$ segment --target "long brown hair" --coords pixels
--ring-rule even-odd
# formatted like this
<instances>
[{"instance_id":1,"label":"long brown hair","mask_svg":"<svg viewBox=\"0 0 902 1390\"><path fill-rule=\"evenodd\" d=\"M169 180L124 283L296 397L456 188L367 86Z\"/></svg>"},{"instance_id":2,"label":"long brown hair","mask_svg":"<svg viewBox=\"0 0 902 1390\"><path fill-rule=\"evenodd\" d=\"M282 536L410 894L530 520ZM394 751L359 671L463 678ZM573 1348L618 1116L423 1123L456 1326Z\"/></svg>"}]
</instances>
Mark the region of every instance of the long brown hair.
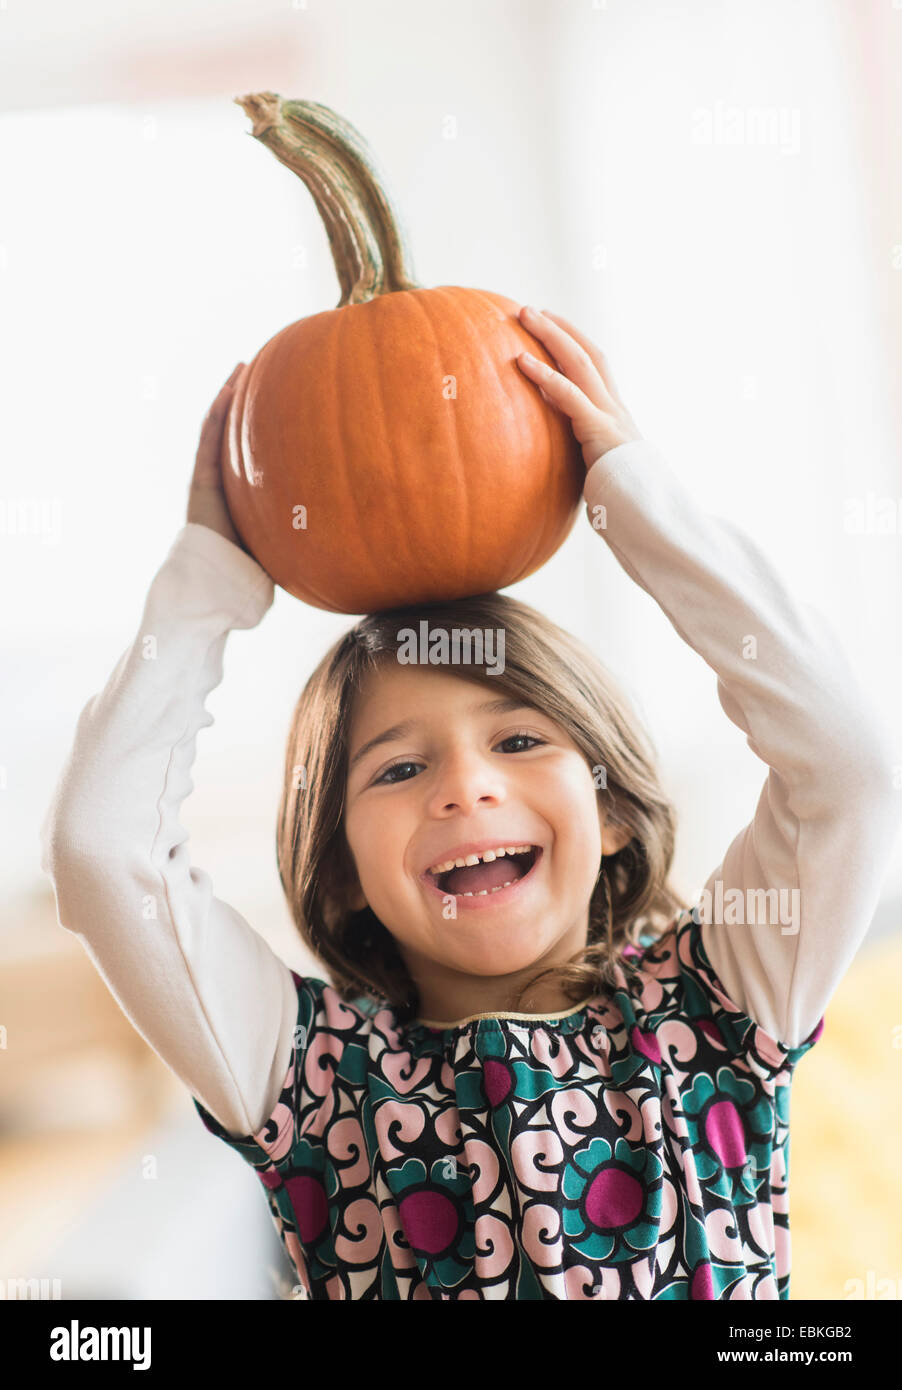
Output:
<instances>
[{"instance_id":1,"label":"long brown hair","mask_svg":"<svg viewBox=\"0 0 902 1390\"><path fill-rule=\"evenodd\" d=\"M403 607L366 616L333 645L311 675L297 703L290 728L277 831L277 856L281 882L301 938L326 967L332 985L347 1002L362 997L393 1006L400 1021L413 1019L418 1011L418 994L391 933L369 908L353 911L347 900L357 877L342 820L348 764L348 733L354 700L368 674L384 663L397 663L402 628L416 630L423 619L431 629L504 632L504 671L494 675L486 661L454 665L453 674L517 697L557 722L582 752L594 774L606 822L628 827L632 837L620 851L604 858L591 899L586 947L569 963L548 967L531 978L520 994L521 1002L539 978L552 973L566 995L577 1002L613 983L615 970L632 968L623 948L636 945L643 929L658 938L685 903L667 882L674 850L675 811L659 784L654 748L615 681L585 645L526 604L495 592L450 602Z\"/></svg>"}]
</instances>

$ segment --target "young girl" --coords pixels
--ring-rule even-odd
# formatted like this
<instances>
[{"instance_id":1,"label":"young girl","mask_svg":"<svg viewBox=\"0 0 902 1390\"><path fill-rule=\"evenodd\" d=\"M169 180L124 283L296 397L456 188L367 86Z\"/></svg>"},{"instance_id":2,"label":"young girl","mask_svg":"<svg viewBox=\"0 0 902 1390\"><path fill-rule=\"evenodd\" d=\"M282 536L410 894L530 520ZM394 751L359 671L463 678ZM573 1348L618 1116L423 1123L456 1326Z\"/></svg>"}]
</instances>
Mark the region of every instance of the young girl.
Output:
<instances>
[{"instance_id":1,"label":"young girl","mask_svg":"<svg viewBox=\"0 0 902 1390\"><path fill-rule=\"evenodd\" d=\"M821 615L793 601L766 558L737 527L701 512L655 447L640 437L598 348L559 316L522 310L521 322L547 347L557 371L520 356L520 370L570 420L585 457L587 514L626 572L658 602L679 634L717 674L720 704L769 769L753 820L736 835L691 910L668 886L675 818L632 710L591 653L532 609L499 594L366 616L323 658L300 697L289 737L277 842L280 875L297 927L329 979L302 978L286 967L191 861L179 813L229 630L255 626L273 601L273 581L242 547L226 511L216 460L234 373L204 422L185 525L152 583L138 634L101 693L87 704L44 828L44 869L53 877L61 925L77 933L133 1025L187 1085L206 1128L241 1154L259 1177L302 1296L317 1299L776 1299L789 1297L788 1120L792 1068L821 1034L824 1011L871 921L898 822L887 734ZM426 619L430 628L504 633L504 670L402 664L398 636Z\"/></svg>"}]
</instances>

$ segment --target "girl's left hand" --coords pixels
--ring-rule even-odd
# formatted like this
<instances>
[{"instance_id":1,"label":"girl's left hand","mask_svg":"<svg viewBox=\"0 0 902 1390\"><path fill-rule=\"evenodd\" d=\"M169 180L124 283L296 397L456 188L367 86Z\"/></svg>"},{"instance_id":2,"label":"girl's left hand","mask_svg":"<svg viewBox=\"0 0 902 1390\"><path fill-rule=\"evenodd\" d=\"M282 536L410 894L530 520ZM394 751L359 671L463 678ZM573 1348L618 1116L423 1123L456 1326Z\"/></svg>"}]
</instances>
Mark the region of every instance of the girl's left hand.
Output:
<instances>
[{"instance_id":1,"label":"girl's left hand","mask_svg":"<svg viewBox=\"0 0 902 1390\"><path fill-rule=\"evenodd\" d=\"M575 436L581 446L587 470L604 453L622 443L643 438L641 433L621 400L605 357L601 350L564 319L559 316L525 306L518 315L522 325L540 341L557 364L557 371L526 353L518 355L517 362L523 372L535 383L546 400L563 411L570 419Z\"/></svg>"},{"instance_id":2,"label":"girl's left hand","mask_svg":"<svg viewBox=\"0 0 902 1390\"><path fill-rule=\"evenodd\" d=\"M188 498L186 521L207 526L247 553L247 549L234 528L226 501L220 461L223 436L236 383L241 370L247 364L239 363L222 387L207 413L202 426Z\"/></svg>"}]
</instances>

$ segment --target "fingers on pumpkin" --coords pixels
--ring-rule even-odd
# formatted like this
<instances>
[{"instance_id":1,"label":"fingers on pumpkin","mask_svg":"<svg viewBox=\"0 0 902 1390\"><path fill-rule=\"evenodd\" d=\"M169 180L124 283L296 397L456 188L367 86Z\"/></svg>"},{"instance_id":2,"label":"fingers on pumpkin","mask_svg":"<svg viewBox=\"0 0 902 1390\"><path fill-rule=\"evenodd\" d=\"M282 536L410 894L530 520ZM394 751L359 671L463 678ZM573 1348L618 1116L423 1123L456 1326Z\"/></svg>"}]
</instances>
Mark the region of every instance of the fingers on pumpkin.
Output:
<instances>
[{"instance_id":1,"label":"fingers on pumpkin","mask_svg":"<svg viewBox=\"0 0 902 1390\"><path fill-rule=\"evenodd\" d=\"M196 456L196 467L202 475L210 472L218 457L225 426L225 416L231 401L231 391L226 384L221 389L215 400L209 409L202 425Z\"/></svg>"},{"instance_id":2,"label":"fingers on pumpkin","mask_svg":"<svg viewBox=\"0 0 902 1390\"><path fill-rule=\"evenodd\" d=\"M559 384L565 381L556 370L527 353L516 358L518 363L530 377L533 381L546 403L555 406L556 402L542 384L548 385Z\"/></svg>"},{"instance_id":3,"label":"fingers on pumpkin","mask_svg":"<svg viewBox=\"0 0 902 1390\"><path fill-rule=\"evenodd\" d=\"M604 382L588 349L574 339L566 329L553 324L547 327L543 338L549 354L553 356L563 378L576 387L589 399L594 399L598 394L599 386L604 387Z\"/></svg>"},{"instance_id":4,"label":"fingers on pumpkin","mask_svg":"<svg viewBox=\"0 0 902 1390\"><path fill-rule=\"evenodd\" d=\"M598 373L602 385L612 398L622 404L607 357L601 349L566 319L547 310L543 310L543 315L559 326L565 333L570 335L585 354Z\"/></svg>"}]
</instances>

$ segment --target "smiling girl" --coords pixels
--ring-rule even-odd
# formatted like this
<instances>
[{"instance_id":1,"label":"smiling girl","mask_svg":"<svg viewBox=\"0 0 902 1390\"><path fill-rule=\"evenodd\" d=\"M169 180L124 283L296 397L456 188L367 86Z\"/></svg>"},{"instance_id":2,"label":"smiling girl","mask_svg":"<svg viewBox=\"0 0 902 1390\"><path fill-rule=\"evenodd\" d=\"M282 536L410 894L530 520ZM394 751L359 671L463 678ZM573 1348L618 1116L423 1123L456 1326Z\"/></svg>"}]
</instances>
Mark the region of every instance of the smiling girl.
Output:
<instances>
[{"instance_id":1,"label":"smiling girl","mask_svg":"<svg viewBox=\"0 0 902 1390\"><path fill-rule=\"evenodd\" d=\"M293 973L191 862L179 811L230 629L256 626L273 601L273 582L241 545L227 514L216 460L235 372L204 421L185 525L152 583L138 635L101 694L87 704L44 827L44 869L53 877L61 925L77 933L133 1025L189 1088L203 1123L256 1170L302 1296L318 1299L776 1299L789 1297L788 1104L792 1068L820 1036L825 1008L868 929L899 821L887 734L822 616L791 598L766 557L739 528L700 511L656 448L639 436L600 350L561 317L523 309L520 321L547 349L557 368L520 356L519 368L570 422L585 458L587 513L627 574L656 600L678 633L716 673L720 705L769 769L752 821L737 833L706 883L705 898L731 907L713 915L683 902L668 882L676 823L647 738L616 683L585 647L532 609L499 593L366 616L324 656L300 696L289 735L277 837L279 873L295 923L328 979ZM399 634L426 619L431 628L503 632L504 672L475 664L439 669L399 663ZM801 907L792 925L770 907L788 893ZM156 659L143 660L144 634L157 635Z\"/></svg>"}]
</instances>

